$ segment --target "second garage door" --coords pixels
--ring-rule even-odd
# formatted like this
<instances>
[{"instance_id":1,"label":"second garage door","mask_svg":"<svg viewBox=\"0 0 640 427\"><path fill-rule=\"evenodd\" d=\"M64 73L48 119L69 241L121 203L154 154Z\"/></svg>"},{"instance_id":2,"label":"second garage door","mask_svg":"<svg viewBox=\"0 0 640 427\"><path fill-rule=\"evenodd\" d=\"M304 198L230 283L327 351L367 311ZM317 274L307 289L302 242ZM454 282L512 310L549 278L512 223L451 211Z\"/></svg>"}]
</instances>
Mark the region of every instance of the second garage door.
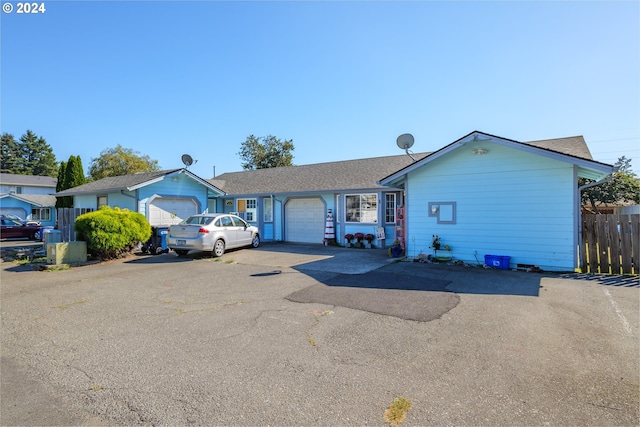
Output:
<instances>
[{"instance_id":1,"label":"second garage door","mask_svg":"<svg viewBox=\"0 0 640 427\"><path fill-rule=\"evenodd\" d=\"M320 198L306 198L304 199L292 199L287 202L285 206L285 240L290 242L311 243L322 243L324 236L325 219L324 212L324 204Z\"/></svg>"}]
</instances>

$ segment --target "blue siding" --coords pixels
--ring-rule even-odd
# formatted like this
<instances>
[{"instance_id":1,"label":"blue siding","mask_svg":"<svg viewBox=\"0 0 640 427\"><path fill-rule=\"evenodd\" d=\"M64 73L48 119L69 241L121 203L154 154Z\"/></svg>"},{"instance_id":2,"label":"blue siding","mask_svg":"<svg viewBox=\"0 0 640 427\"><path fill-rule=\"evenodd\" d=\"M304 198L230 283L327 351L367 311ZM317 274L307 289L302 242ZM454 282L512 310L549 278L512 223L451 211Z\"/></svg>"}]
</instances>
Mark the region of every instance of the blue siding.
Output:
<instances>
[{"instance_id":1,"label":"blue siding","mask_svg":"<svg viewBox=\"0 0 640 427\"><path fill-rule=\"evenodd\" d=\"M138 211L147 217L148 210L148 201L158 196L169 198L194 198L197 200L199 213L203 213L207 210L209 205L207 192L207 188L201 184L185 175L181 174L167 176L161 181L143 187L138 190L139 204ZM175 182L171 179L177 177L178 181Z\"/></svg>"},{"instance_id":2,"label":"blue siding","mask_svg":"<svg viewBox=\"0 0 640 427\"><path fill-rule=\"evenodd\" d=\"M123 210L126 209L132 211L137 211L137 205L134 194L131 194L131 196L127 196L126 194L116 193L111 193L107 195L107 202L109 206L114 207L118 207Z\"/></svg>"},{"instance_id":3,"label":"blue siding","mask_svg":"<svg viewBox=\"0 0 640 427\"><path fill-rule=\"evenodd\" d=\"M274 224L272 223L264 223L262 233L261 231L261 236L262 240L268 241L272 241L275 240L274 237Z\"/></svg>"},{"instance_id":4,"label":"blue siding","mask_svg":"<svg viewBox=\"0 0 640 427\"><path fill-rule=\"evenodd\" d=\"M40 209L40 206L32 206L30 203L16 199L12 197L5 197L0 200L0 205L4 208L18 208L23 210L24 214L21 215L23 219L32 220L32 209ZM51 215L51 220L47 221L41 221L42 226L55 226L56 222L56 216L57 212L55 206L45 206L42 208L49 208Z\"/></svg>"},{"instance_id":5,"label":"blue siding","mask_svg":"<svg viewBox=\"0 0 640 427\"><path fill-rule=\"evenodd\" d=\"M576 255L574 244L575 183L573 166L567 163L495 144L484 143L489 152L484 155L474 155L468 144L412 172L408 178L407 203L408 232L407 237L408 255L414 257L421 253L432 253L430 247L433 233L439 235L443 245L451 245L454 258L471 263L483 262L485 254L510 256L512 268L518 263L535 265L545 270L555 271L574 270ZM457 224L438 224L437 218L428 216L428 202L456 202Z\"/></svg>"},{"instance_id":6,"label":"blue siding","mask_svg":"<svg viewBox=\"0 0 640 427\"><path fill-rule=\"evenodd\" d=\"M94 210L97 209L97 195L92 194L90 195L78 195L74 196L74 200L73 203L75 208L86 209L90 209Z\"/></svg>"}]
</instances>

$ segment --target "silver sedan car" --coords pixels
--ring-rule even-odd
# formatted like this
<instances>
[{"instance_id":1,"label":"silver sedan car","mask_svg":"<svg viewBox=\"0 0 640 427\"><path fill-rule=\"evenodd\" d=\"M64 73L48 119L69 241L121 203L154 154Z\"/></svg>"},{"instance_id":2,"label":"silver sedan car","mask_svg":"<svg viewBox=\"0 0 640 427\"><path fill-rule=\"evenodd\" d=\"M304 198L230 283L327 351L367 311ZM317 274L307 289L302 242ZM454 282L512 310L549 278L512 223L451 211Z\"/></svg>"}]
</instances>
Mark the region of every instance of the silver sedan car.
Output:
<instances>
[{"instance_id":1,"label":"silver sedan car","mask_svg":"<svg viewBox=\"0 0 640 427\"><path fill-rule=\"evenodd\" d=\"M257 227L249 225L246 221L236 215L217 213L210 214L193 215L178 224L170 226L167 234L166 241L168 247L173 250L180 256L186 255L190 250L211 251L217 257L223 255L226 249L249 246L256 247L260 246L260 239Z\"/></svg>"}]
</instances>

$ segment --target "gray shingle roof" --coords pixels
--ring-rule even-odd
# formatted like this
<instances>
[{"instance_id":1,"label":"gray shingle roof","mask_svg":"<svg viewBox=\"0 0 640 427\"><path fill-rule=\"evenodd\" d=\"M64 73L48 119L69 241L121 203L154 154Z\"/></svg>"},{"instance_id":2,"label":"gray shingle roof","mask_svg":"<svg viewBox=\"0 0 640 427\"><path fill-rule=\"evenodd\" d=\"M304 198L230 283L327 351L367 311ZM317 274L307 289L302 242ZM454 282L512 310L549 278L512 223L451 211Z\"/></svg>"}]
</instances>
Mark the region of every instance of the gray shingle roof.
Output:
<instances>
[{"instance_id":1,"label":"gray shingle roof","mask_svg":"<svg viewBox=\"0 0 640 427\"><path fill-rule=\"evenodd\" d=\"M11 194L10 197L16 198L40 207L51 207L55 206L57 200L55 196L51 195L29 194Z\"/></svg>"},{"instance_id":2,"label":"gray shingle roof","mask_svg":"<svg viewBox=\"0 0 640 427\"><path fill-rule=\"evenodd\" d=\"M357 190L387 188L378 184L378 181L414 163L407 154L401 155L331 162L297 166L272 168L255 170L226 173L208 181L217 187L232 195L255 194L290 193ZM591 154L582 136L571 137L525 142L525 144L539 148L586 159L592 160ZM413 154L417 161L432 153Z\"/></svg>"},{"instance_id":3,"label":"gray shingle roof","mask_svg":"<svg viewBox=\"0 0 640 427\"><path fill-rule=\"evenodd\" d=\"M57 182L57 178L46 176L41 176L25 175L4 173L0 173L0 182L5 185L29 186L40 187L51 187L55 189Z\"/></svg>"},{"instance_id":4,"label":"gray shingle roof","mask_svg":"<svg viewBox=\"0 0 640 427\"><path fill-rule=\"evenodd\" d=\"M270 168L246 171L226 173L208 181L228 194L265 194L356 190L385 188L376 183L381 178L412 163L412 159L407 154L401 155L322 163L297 166ZM424 158L427 153L413 154L416 159Z\"/></svg>"},{"instance_id":5,"label":"gray shingle roof","mask_svg":"<svg viewBox=\"0 0 640 427\"><path fill-rule=\"evenodd\" d=\"M56 193L56 196L69 196L79 194L104 192L124 190L164 176L180 170L181 169L172 169L170 170L138 173L114 177L108 177Z\"/></svg>"},{"instance_id":6,"label":"gray shingle roof","mask_svg":"<svg viewBox=\"0 0 640 427\"><path fill-rule=\"evenodd\" d=\"M589 160L593 160L592 156L586 143L583 136L575 136L569 137L534 141L526 142L525 144L573 156Z\"/></svg>"}]
</instances>

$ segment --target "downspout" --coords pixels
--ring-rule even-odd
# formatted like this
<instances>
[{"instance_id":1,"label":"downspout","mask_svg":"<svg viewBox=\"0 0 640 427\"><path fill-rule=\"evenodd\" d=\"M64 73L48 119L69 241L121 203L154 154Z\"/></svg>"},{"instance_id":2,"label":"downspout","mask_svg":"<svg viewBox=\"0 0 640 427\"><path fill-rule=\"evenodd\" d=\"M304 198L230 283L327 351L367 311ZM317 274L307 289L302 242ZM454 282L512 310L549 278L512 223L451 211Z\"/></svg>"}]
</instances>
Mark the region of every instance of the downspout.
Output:
<instances>
[{"instance_id":1,"label":"downspout","mask_svg":"<svg viewBox=\"0 0 640 427\"><path fill-rule=\"evenodd\" d=\"M272 241L274 241L275 243L276 237L275 215L276 212L274 200L275 198L273 194L270 195L271 200L272 218Z\"/></svg>"},{"instance_id":2,"label":"downspout","mask_svg":"<svg viewBox=\"0 0 640 427\"><path fill-rule=\"evenodd\" d=\"M581 194L583 190L596 186L610 182L613 178L613 174L619 170L619 167L614 167L613 171L602 179L582 186L578 187L578 237L580 264L582 264L582 262L585 258L583 240L583 219L581 203Z\"/></svg>"}]
</instances>

